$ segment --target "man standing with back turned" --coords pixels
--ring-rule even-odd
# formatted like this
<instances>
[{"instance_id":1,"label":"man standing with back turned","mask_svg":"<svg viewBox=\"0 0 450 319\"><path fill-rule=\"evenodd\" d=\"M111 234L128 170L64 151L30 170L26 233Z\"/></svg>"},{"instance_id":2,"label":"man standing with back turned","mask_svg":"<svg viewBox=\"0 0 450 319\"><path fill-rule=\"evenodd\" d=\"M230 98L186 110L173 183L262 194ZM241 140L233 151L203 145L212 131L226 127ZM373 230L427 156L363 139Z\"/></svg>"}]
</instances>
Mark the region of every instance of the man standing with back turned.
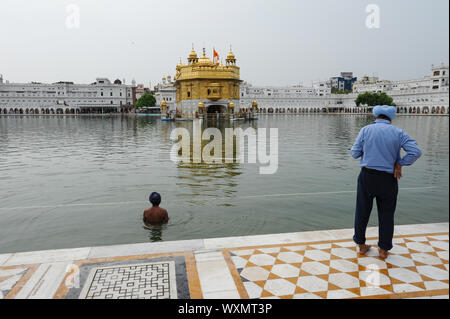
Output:
<instances>
[{"instance_id":1,"label":"man standing with back turned","mask_svg":"<svg viewBox=\"0 0 450 319\"><path fill-rule=\"evenodd\" d=\"M392 247L392 241L394 230L394 215L396 207L398 190L398 181L402 176L402 166L407 166L412 164L420 157L422 153L415 140L413 140L401 129L392 125L391 122L396 114L396 107L382 105L384 106L377 106L372 110L376 118L374 123L362 128L351 150L352 157L356 159L361 157L360 164L362 168L358 179L355 224L355 233L353 239L358 246L360 254L365 254L371 247L365 244L366 240L365 234L373 204L373 200L375 197L378 209L379 233L378 249L381 258L387 258L388 252ZM403 158L399 155L402 147L407 154Z\"/></svg>"}]
</instances>

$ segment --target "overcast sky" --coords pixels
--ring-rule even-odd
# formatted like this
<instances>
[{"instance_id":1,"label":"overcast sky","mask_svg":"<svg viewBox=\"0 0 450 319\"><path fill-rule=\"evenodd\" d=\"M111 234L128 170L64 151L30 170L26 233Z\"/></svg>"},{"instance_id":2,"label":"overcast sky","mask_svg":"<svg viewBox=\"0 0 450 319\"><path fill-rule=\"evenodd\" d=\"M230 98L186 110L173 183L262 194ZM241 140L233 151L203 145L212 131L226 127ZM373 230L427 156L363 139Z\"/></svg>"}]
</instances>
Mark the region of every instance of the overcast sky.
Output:
<instances>
[{"instance_id":1,"label":"overcast sky","mask_svg":"<svg viewBox=\"0 0 450 319\"><path fill-rule=\"evenodd\" d=\"M431 64L449 63L449 0L340 0L168 0L94 0L0 0L0 74L12 82L42 82L73 81L77 83L91 83L98 77L126 79L129 84L132 78L141 83L154 85L163 76L175 74L175 66L181 57L185 64L193 42L199 56L204 45L210 57L213 46L224 59L231 44L241 70L241 78L256 85L280 85L297 84L310 85L312 81L327 79L344 71L353 71L356 76L373 75L392 80L416 78L429 75ZM366 5L377 4L380 10L380 28L366 28ZM74 3L79 9L79 28L72 18L75 11L66 7Z\"/></svg>"}]
</instances>

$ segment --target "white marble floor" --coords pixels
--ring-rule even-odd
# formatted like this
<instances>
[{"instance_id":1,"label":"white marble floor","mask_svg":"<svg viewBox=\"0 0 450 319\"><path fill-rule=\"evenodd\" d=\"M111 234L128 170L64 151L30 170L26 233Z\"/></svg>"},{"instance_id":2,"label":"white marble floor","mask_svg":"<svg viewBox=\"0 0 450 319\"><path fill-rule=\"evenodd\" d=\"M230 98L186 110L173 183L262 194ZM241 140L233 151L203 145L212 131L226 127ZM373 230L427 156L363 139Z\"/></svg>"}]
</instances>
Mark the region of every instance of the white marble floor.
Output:
<instances>
[{"instance_id":1,"label":"white marble floor","mask_svg":"<svg viewBox=\"0 0 450 319\"><path fill-rule=\"evenodd\" d=\"M223 298L228 299L251 298L357 298L377 296L383 298L448 298L448 223L435 224L403 225L396 226L394 244L390 259L383 261L378 258L375 249L365 257L356 255L355 246L351 240L354 230L348 229L234 237L151 243L14 253L0 254L0 298L64 298L68 288L77 283L80 266L87 263L121 260L136 260L156 256L160 258L180 254L186 257L186 271L189 278L189 289L193 298ZM377 267L379 287L369 283L373 268ZM367 236L375 244L378 231L376 227L368 228Z\"/></svg>"}]
</instances>

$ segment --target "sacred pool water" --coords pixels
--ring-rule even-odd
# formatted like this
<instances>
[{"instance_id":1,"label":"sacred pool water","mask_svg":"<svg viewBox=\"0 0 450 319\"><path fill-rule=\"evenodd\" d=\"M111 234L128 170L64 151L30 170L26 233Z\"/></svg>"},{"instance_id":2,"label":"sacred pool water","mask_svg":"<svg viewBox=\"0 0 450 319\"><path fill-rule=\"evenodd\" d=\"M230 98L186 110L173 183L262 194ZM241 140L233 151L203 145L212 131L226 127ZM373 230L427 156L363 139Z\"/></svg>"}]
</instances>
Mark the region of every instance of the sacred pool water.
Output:
<instances>
[{"instance_id":1,"label":"sacred pool water","mask_svg":"<svg viewBox=\"0 0 450 319\"><path fill-rule=\"evenodd\" d=\"M372 122L373 117L362 115L278 115L261 116L256 122L204 123L204 126L218 126L222 133L226 127L278 128L278 171L271 175L259 175L260 165L247 163L199 164L174 163L170 159L170 152L174 142L170 140L170 132L178 126L192 131L193 122L164 122L154 117L125 117L119 116L106 117L72 116L0 116L0 253L48 249L145 242L303 231L325 229L352 228L353 222L358 161L351 158L349 151L361 127ZM449 200L449 117L413 116L398 116L393 123L406 130L419 144L424 154L414 166L404 168L395 220L397 224L448 222ZM160 191L163 200L161 206L169 210L170 222L162 227L144 228L142 222L142 211L149 206L148 196L151 191ZM376 204L369 225L377 225Z\"/></svg>"}]
</instances>

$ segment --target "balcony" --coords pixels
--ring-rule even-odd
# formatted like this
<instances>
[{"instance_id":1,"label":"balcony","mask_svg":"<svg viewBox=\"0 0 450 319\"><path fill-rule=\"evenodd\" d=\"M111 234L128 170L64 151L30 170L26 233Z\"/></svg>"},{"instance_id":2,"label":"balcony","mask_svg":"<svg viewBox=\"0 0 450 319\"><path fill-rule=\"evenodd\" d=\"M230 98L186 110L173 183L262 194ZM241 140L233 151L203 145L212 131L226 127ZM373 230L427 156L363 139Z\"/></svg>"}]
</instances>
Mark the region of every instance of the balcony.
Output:
<instances>
[{"instance_id":1,"label":"balcony","mask_svg":"<svg viewBox=\"0 0 450 319\"><path fill-rule=\"evenodd\" d=\"M221 99L222 94L221 93L221 85L217 83L212 83L211 85L207 86L207 97L209 100L216 101L220 99Z\"/></svg>"}]
</instances>

